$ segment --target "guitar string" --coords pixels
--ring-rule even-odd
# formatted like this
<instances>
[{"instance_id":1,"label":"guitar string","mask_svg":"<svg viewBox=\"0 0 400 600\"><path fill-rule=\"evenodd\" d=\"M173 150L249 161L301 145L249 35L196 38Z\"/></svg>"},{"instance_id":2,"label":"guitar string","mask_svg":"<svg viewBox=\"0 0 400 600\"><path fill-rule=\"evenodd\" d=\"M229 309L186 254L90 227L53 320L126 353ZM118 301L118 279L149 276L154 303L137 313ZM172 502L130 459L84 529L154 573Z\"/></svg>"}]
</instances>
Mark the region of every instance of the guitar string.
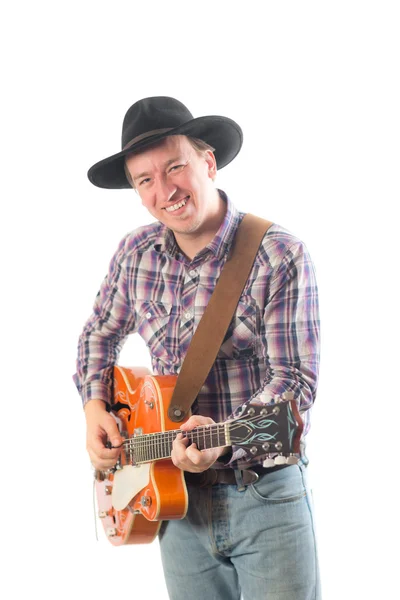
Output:
<instances>
[{"instance_id":1,"label":"guitar string","mask_svg":"<svg viewBox=\"0 0 400 600\"><path fill-rule=\"evenodd\" d=\"M225 423L220 424L211 424L207 427L203 426L189 432L185 432L181 430L170 430L163 432L158 432L135 436L123 441L122 443L118 448L123 445L127 445L131 448L142 446L154 448L164 443L164 439L167 442L173 442L178 434L182 433L186 438L190 437L207 438L207 441L211 441L212 437L221 434L225 435ZM232 421L230 424L230 429L234 434L234 431L241 428L243 424ZM260 417L258 416L245 420L248 422L256 422ZM273 413L263 416L264 419L270 416L273 416Z\"/></svg>"},{"instance_id":2,"label":"guitar string","mask_svg":"<svg viewBox=\"0 0 400 600\"><path fill-rule=\"evenodd\" d=\"M206 432L210 431L214 428L225 428L225 424L228 423L231 431L239 428L244 425L238 421L246 415L244 415L223 423L214 423L207 426L200 426L189 432L186 432L180 429L176 430L169 430L162 432L158 432L136 435L138 436L132 436L125 440L118 446L112 446L113 449L119 448L125 444L129 444L138 440L154 438L156 436L165 436L169 434L174 435L181 433L187 437L190 433L197 432ZM255 422L260 419L260 414L250 418L246 418L246 422L250 423ZM263 419L276 416L273 412L262 415ZM284 404L290 404L288 402Z\"/></svg>"},{"instance_id":3,"label":"guitar string","mask_svg":"<svg viewBox=\"0 0 400 600\"><path fill-rule=\"evenodd\" d=\"M226 444L224 424L213 424L207 427L198 428L194 431L188 432L184 432L181 430L172 430L165 432L159 432L152 434L147 434L138 439L138 437L128 440L129 444L129 450L136 450L139 460L150 460L164 458L168 458L171 454L172 448L172 444L178 433L182 433L187 438L192 438L193 442L200 446L203 440L207 448L208 443L213 446ZM223 440L219 439L223 434Z\"/></svg>"},{"instance_id":4,"label":"guitar string","mask_svg":"<svg viewBox=\"0 0 400 600\"><path fill-rule=\"evenodd\" d=\"M186 438L190 437L192 438L197 437L198 439L193 442L201 446L201 441L204 441L207 448L207 443L212 443L214 448L213 436L217 436L219 441L219 435L223 434L225 438L225 423L219 424L211 424L208 426L202 426L189 432L185 432L181 430L171 430L164 432L158 432L132 437L124 441L119 447L126 445L128 446L127 450L132 453L136 451L138 462L158 459L163 458L168 458L171 454L172 447L170 447L178 433L182 433ZM229 424L231 432L242 427L241 423L233 421ZM260 414L246 420L246 422L254 422L259 420ZM272 412L263 416L264 419L275 416ZM159 456L160 449L162 456Z\"/></svg>"},{"instance_id":5,"label":"guitar string","mask_svg":"<svg viewBox=\"0 0 400 600\"><path fill-rule=\"evenodd\" d=\"M214 435L218 435L218 430L225 430L225 423L220 423L218 424L211 424L208 426L201 426L191 431L187 432L180 429L176 430L168 430L164 432L158 432L145 434L131 437L128 439L123 441L123 444L131 444L135 445L141 442L146 443L148 442L157 445L166 437L175 439L176 435L180 433L187 437L191 435L199 437L203 437L207 434L210 438ZM229 422L231 432L232 431L240 429L243 425L234 421ZM246 419L246 422L252 423L259 420L259 415L250 419ZM273 415L273 413L263 416L263 419ZM158 439L159 436L162 440Z\"/></svg>"},{"instance_id":6,"label":"guitar string","mask_svg":"<svg viewBox=\"0 0 400 600\"><path fill-rule=\"evenodd\" d=\"M157 432L137 435L125 440L118 446L113 446L113 448L118 448L125 444L135 444L142 441L144 442L147 440L151 442L154 441L156 445L160 442L155 436L161 436L161 438L175 436L180 433L187 437L191 434L199 436L204 436L205 432L211 435L216 434L218 429L224 429L226 423L228 423L231 431L241 428L244 424L237 422L239 418L231 421L231 422L211 424L208 426L201 426L191 431L187 432L180 429L174 430L169 430L162 432ZM246 422L251 423L255 422L260 419L259 415L246 420ZM272 412L262 417L263 419L274 416Z\"/></svg>"}]
</instances>

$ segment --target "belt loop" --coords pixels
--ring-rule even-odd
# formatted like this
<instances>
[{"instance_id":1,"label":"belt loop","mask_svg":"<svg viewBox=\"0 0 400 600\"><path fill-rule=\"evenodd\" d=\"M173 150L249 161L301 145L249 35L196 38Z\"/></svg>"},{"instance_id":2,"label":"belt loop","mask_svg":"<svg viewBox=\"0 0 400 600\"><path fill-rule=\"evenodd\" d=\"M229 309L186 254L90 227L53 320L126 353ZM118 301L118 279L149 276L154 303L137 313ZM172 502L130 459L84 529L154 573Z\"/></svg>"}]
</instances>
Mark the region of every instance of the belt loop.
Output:
<instances>
[{"instance_id":1,"label":"belt loop","mask_svg":"<svg viewBox=\"0 0 400 600\"><path fill-rule=\"evenodd\" d=\"M242 473L242 471L238 469L235 469L234 472L237 485L237 489L240 493L241 492L245 491L246 488L243 482Z\"/></svg>"}]
</instances>

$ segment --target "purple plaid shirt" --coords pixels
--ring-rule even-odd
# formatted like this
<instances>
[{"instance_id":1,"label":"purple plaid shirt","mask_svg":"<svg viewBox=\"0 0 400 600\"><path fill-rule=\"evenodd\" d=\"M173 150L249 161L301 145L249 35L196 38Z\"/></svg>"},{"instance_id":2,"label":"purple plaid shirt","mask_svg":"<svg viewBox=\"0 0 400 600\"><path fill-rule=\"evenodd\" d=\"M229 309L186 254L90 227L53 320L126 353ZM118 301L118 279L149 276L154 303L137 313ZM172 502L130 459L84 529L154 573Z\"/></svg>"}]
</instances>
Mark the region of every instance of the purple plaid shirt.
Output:
<instances>
[{"instance_id":1,"label":"purple plaid shirt","mask_svg":"<svg viewBox=\"0 0 400 600\"><path fill-rule=\"evenodd\" d=\"M109 402L112 391L112 370L127 335L138 332L146 342L152 358L152 367L155 374L178 374L191 340L210 298L225 262L236 230L243 216L221 191L227 203L226 216L213 240L191 260L182 254L171 231L159 222L138 228L123 238L110 264L109 271L96 298L93 314L87 322L79 339L77 370L74 379L84 403L95 398ZM239 407L255 398L266 403L285 391L294 391L304 423L304 435L308 432L310 424L310 409L315 398L318 374L319 350L319 327L317 290L313 266L305 245L285 229L275 224L265 234L234 316L214 364L192 408L193 412L221 422L239 413ZM249 460L241 458L242 450L235 450L229 465L243 467L262 462L260 458Z\"/></svg>"}]
</instances>

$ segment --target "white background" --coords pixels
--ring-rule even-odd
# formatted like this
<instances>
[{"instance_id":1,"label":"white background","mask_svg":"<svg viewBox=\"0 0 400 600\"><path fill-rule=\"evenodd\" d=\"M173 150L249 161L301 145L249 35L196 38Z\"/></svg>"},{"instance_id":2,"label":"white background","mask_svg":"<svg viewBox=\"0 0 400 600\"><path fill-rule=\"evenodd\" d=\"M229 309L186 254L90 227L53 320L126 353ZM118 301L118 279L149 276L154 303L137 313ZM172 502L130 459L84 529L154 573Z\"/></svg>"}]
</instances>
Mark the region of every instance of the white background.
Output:
<instances>
[{"instance_id":1,"label":"white background","mask_svg":"<svg viewBox=\"0 0 400 600\"><path fill-rule=\"evenodd\" d=\"M399 372L395 353L398 339L398 243L397 206L399 198L399 21L396 2L343 1L329 2L191 2L78 2L14 2L1 16L2 83L0 121L1 132L2 358L2 508L3 586L8 586L7 599L40 596L43 600L88 596L102 598L166 598L157 545L113 548L99 532L99 542L95 541L90 464L85 451L84 421L79 398L72 382L77 339L118 242L126 232L150 220L133 191L96 189L85 177L90 165L120 149L120 131L125 110L137 99L153 95L170 95L184 102L195 116L220 113L237 121L244 130L244 146L236 160L219 174L217 184L229 194L237 207L280 223L305 241L316 265L323 323L321 378L309 441L310 474L314 491L324 600L397 598L398 501L397 497ZM120 364L149 364L141 339L130 339L123 351Z\"/></svg>"}]
</instances>

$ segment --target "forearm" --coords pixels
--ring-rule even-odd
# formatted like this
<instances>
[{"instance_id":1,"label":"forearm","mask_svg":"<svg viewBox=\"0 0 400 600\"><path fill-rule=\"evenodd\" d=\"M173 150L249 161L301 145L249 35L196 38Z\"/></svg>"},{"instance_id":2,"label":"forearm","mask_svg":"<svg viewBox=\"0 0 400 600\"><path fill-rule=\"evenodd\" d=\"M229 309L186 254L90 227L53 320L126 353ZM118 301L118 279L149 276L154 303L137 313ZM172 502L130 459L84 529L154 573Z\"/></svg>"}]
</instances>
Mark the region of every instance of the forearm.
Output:
<instances>
[{"instance_id":1,"label":"forearm","mask_svg":"<svg viewBox=\"0 0 400 600\"><path fill-rule=\"evenodd\" d=\"M82 333L79 339L78 350L78 355L76 364L77 370L74 376L74 380L82 399L84 407L87 402L93 399L98 399L108 404L110 403L113 384L113 368L117 361L118 357L123 341L118 338L105 336L98 332L91 323Z\"/></svg>"},{"instance_id":2,"label":"forearm","mask_svg":"<svg viewBox=\"0 0 400 600\"><path fill-rule=\"evenodd\" d=\"M277 396L281 397L286 392L293 392L296 401L300 412L304 413L312 406L315 400L318 380L319 354L317 348L315 354L311 356L303 357L294 363L290 364L283 364L283 359L280 364L270 368L269 375L265 378L261 387L246 403L247 404L251 402L270 403L274 401Z\"/></svg>"},{"instance_id":3,"label":"forearm","mask_svg":"<svg viewBox=\"0 0 400 600\"><path fill-rule=\"evenodd\" d=\"M304 424L304 435L308 432L310 425L310 409L316 396L319 366L319 324L318 295L313 266L305 247L301 244L297 244L288 250L271 283L265 308L263 324L266 342L263 351L266 370L266 374L261 386L242 406L237 408L232 416L238 416L246 405L252 402L269 404L274 401L276 396L280 397L286 392L293 392Z\"/></svg>"},{"instance_id":4,"label":"forearm","mask_svg":"<svg viewBox=\"0 0 400 600\"><path fill-rule=\"evenodd\" d=\"M100 399L108 404L111 399L113 380L113 368L117 361L122 346L128 334L134 331L135 321L135 312L129 294L128 285L126 281L125 266L124 241L123 239L111 262L108 274L104 280L96 297L92 315L88 320L79 338L76 372L73 378L80 394L84 405L93 398Z\"/></svg>"}]
</instances>

